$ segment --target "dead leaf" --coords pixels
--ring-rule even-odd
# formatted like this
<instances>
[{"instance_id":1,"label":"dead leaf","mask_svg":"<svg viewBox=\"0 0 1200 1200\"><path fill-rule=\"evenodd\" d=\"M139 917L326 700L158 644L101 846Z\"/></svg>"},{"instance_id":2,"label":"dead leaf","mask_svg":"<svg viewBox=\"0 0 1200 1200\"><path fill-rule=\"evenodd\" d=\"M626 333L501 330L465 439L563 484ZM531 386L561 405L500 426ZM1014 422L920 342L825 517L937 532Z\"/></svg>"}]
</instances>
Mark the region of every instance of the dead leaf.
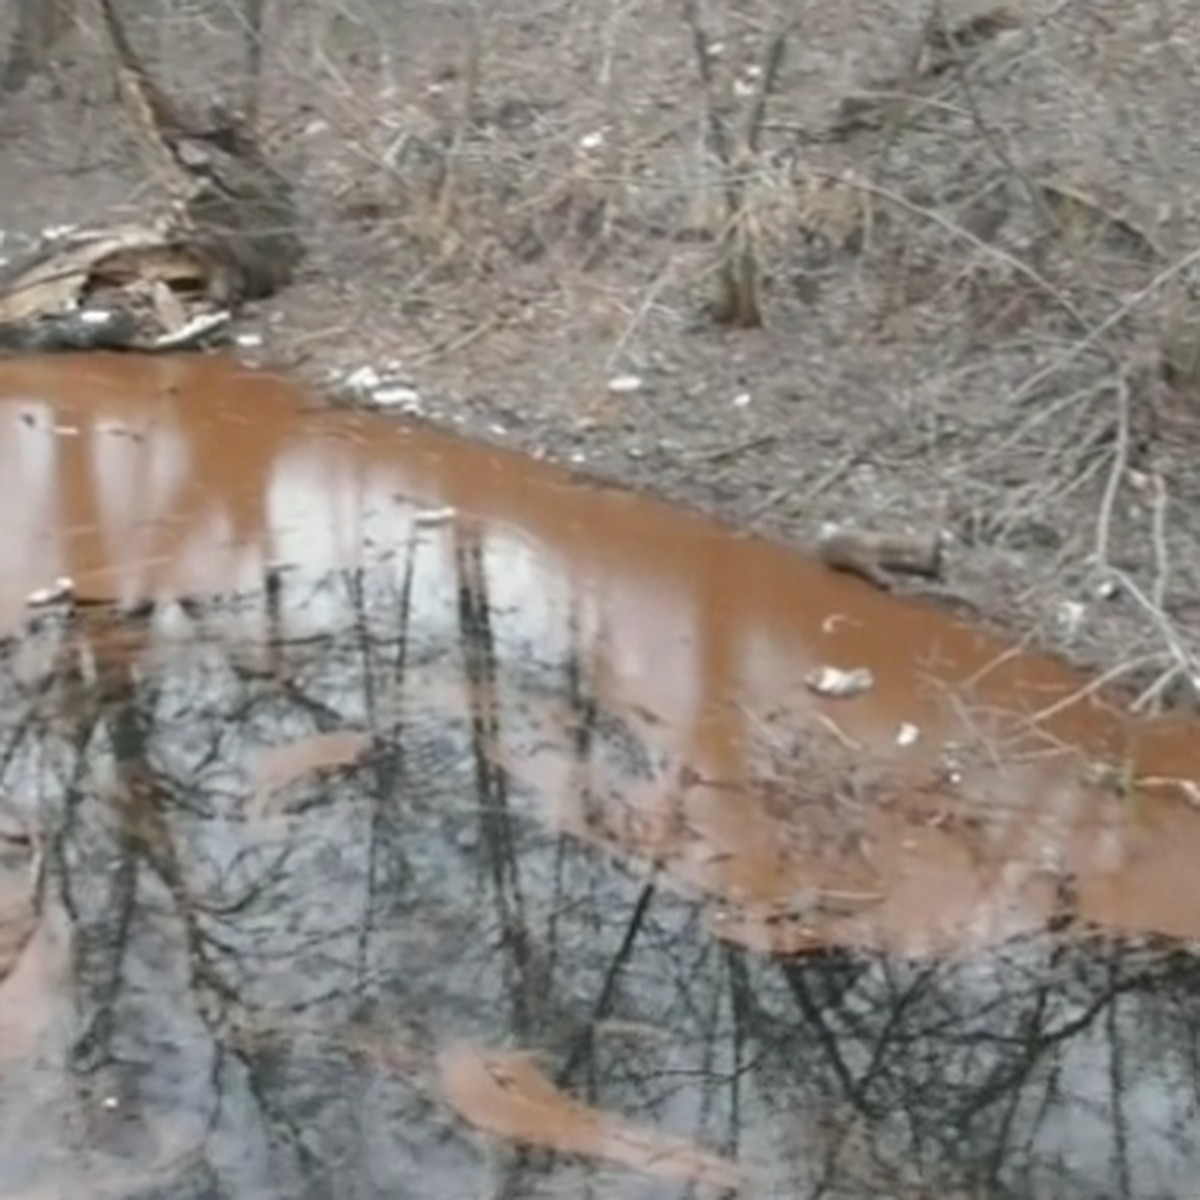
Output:
<instances>
[{"instance_id":1,"label":"dead leaf","mask_svg":"<svg viewBox=\"0 0 1200 1200\"><path fill-rule=\"evenodd\" d=\"M272 797L303 776L322 769L349 764L358 760L371 744L371 736L360 730L344 729L316 735L264 751L256 764L258 786L251 808L250 819L263 819L273 814Z\"/></svg>"},{"instance_id":2,"label":"dead leaf","mask_svg":"<svg viewBox=\"0 0 1200 1200\"><path fill-rule=\"evenodd\" d=\"M484 1052L463 1043L446 1049L439 1057L440 1084L444 1098L462 1119L485 1132L514 1142L616 1163L655 1177L709 1185L725 1191L737 1189L741 1181L738 1165L683 1138L638 1127L619 1115L579 1103L554 1085L541 1070L532 1054L516 1052Z\"/></svg>"}]
</instances>

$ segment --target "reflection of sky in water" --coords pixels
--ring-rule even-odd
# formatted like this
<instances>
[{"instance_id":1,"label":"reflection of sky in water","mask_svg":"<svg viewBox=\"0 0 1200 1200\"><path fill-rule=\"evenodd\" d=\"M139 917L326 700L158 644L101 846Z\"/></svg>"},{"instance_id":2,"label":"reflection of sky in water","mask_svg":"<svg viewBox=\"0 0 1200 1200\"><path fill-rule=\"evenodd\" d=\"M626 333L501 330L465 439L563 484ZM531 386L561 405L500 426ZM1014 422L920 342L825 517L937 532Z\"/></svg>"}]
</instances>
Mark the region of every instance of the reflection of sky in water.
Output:
<instances>
[{"instance_id":1,"label":"reflection of sky in water","mask_svg":"<svg viewBox=\"0 0 1200 1200\"><path fill-rule=\"evenodd\" d=\"M128 602L145 590L203 594L214 591L257 592L267 565L282 567L293 582L359 563L370 564L373 588L401 595L410 539L415 541L413 586L414 618L424 632L453 635L458 626L454 524L424 519L445 504L427 464L365 462L352 443L329 440L285 446L268 469L264 496L240 498L262 503L266 528L238 529L212 480L194 481L186 433L165 416L136 424L134 437L118 422L103 418L81 425L70 449L75 466L87 462L91 528L61 529L59 499L66 469L64 437L53 434L56 412L47 404L10 402L0 410L0 466L22 502L0 529L0 553L8 611L16 613L28 592L72 571L80 557L67 546L89 544L84 560L93 568L106 564L89 591ZM648 708L685 717L697 690L695 601L669 578L623 568L618 557L586 554L587 529L582 523L567 556L508 522L484 521L481 530L494 629L502 649L529 652L559 662L571 647L600 648L614 686L626 680ZM346 621L348 597L344 587L285 587L279 608L287 632L298 637ZM261 632L262 607L250 602L237 613L221 614L220 624L245 636ZM779 666L778 648L762 662ZM229 492L239 494L239 479L229 479ZM20 418L23 412L36 418L33 427Z\"/></svg>"},{"instance_id":2,"label":"reflection of sky in water","mask_svg":"<svg viewBox=\"0 0 1200 1200\"><path fill-rule=\"evenodd\" d=\"M617 716L634 707L666 719L652 737L703 770L713 710L804 708L803 669L824 656L853 667L851 632L822 633L823 606L861 605L866 633L890 614L861 590L814 587L815 602L783 556L778 577L713 531L643 552L634 509L625 527L589 528L587 512L557 525L511 499L477 524L422 521L467 493L478 507L489 501L431 456L369 456L359 441L296 434L270 443L260 472L189 480L204 451L165 410L134 441L107 419L73 437L53 435L53 409L26 401L0 406L0 471L12 491L0 534L0 587L24 593L69 569L60 517L65 469L90 455L100 552L121 564L106 593L129 599L141 586L248 594L244 604L206 608L198 621L165 613L153 682L154 768L196 806L170 810L170 830L193 897L222 879L236 890L254 883L271 837L296 854L262 906L205 915L196 927L222 940L212 958L246 996L274 1005L360 984L358 956L373 938L375 997L429 1023L413 1044L472 1022L499 1046L553 1040L561 1011L519 1031L506 1027L510 985L481 808L465 720L465 688L459 606L460 555L480 540L502 702L554 694L574 653L585 681ZM1112 1191L1117 1121L1133 1176L1129 1195L1170 1194L1194 1174L1196 1100L1185 1040L1194 990L1148 954L1162 978L1097 1010L1097 999L1145 965L1104 945L1060 947L1031 939L961 960L801 959L787 965L710 940L700 915L670 891L667 865L645 935L616 991L615 1014L653 1034L624 1060L601 1038L594 1062L612 1108L693 1133L739 1077L740 1152L757 1195L792 1195L814 1185L837 1137L869 1134L894 1176L956 1164L993 1136L1016 1193L1070 1200ZM535 998L589 1021L644 877L612 866L613 856L556 834L522 795L510 835L530 958L548 969ZM159 860L142 868L131 975L145 1009L119 1015L147 1073L169 1078L205 1118L211 1072L206 1033L191 1008L189 964L169 958L180 939ZM331 1054L318 1070L276 1083L275 1099L350 1146L337 1104L350 1093L379 1124L371 1172L415 1180L423 1195L478 1194L482 1173L422 1103L410 1109L412 1074L374 1111L356 1062ZM294 787L311 805L294 821L256 829L245 813L257 750L311 735L314 715L279 685L293 682L343 724L371 724L380 762ZM741 843L782 833L754 809L754 797L710 789L687 799L693 854L719 872ZM1126 824L1103 831L1092 850L1102 867L1128 871L1141 896L1167 837L1187 845L1183 812L1133 839ZM355 638L352 573L324 579L329 567L363 565L373 628L395 641L410 542L413 546L412 678L396 670L392 642L366 650ZM103 914L111 874L110 811L85 796L66 835L78 860L96 853L95 890L80 911ZM917 692L900 659L891 684L834 715L889 743ZM269 632L262 573L268 564L285 568L279 602L286 637L326 634L289 650L278 672L238 673ZM1 782L33 804L73 786L33 742L14 755ZM52 1120L31 1132L0 1087L0 1149L11 1162L59 1153ZM202 1133L235 1154L259 1119L231 1068L225 1126ZM87 783L111 802L125 784L103 739L95 739ZM1027 867L1015 839L983 866L999 889ZM1042 797L1041 811L1069 824L1083 810L1077 790ZM311 1045L339 1030L340 1010L312 1017ZM646 788L645 812L669 807L652 778ZM330 938L315 958L301 939L316 927ZM564 783L554 802L570 807L570 760L560 755ZM612 1195L678 1195L635 1183ZM962 875L933 901L953 910ZM747 731L733 718L723 728L732 744ZM715 1120L701 1135L713 1147L724 1137ZM437 1126L419 1154L404 1143ZM917 830L932 844L939 812ZM1019 1056L1044 1037L1023 1074ZM645 1093L624 1078L646 1069ZM293 1049L283 1025L273 1052ZM522 732L505 709L501 733ZM73 1103L47 1095L43 1112ZM429 760L441 769L414 785ZM753 585L726 576L746 567ZM1012 822L1042 837L1035 820ZM587 1171L555 1160L553 1171ZM158 1041L143 1027L163 1021Z\"/></svg>"},{"instance_id":3,"label":"reflection of sky in water","mask_svg":"<svg viewBox=\"0 0 1200 1200\"><path fill-rule=\"evenodd\" d=\"M546 661L561 661L570 650L602 645L606 669L637 686L645 704L676 710L696 691L691 658L693 620L689 596L663 581L645 579L610 560L601 568L592 566L577 546L569 558L508 522L480 521L492 628L500 649L518 653L531 652ZM427 518L441 511L442 501L430 480L428 504L410 501L422 492L420 475L399 464L391 468L363 464L346 448L316 450L307 448L286 451L273 467L269 493L266 562L299 566L302 572L321 572L336 564L371 563L373 586L393 590L398 603L407 567L410 541L414 542L412 592L414 621L423 634L458 635L456 541L465 549L476 523L468 517L463 533L456 533L454 521ZM326 628L346 619L348 599L341 588L313 591L286 590L282 601L288 628L296 632Z\"/></svg>"},{"instance_id":4,"label":"reflection of sky in water","mask_svg":"<svg viewBox=\"0 0 1200 1200\"><path fill-rule=\"evenodd\" d=\"M268 565L284 571L278 613L285 636L300 637L344 628L352 619L352 593L344 577L324 578L331 569L366 564L373 603L400 603L412 543L412 621L422 637L455 639L459 629L457 556L477 530L481 537L493 632L501 657L518 669L526 659L560 664L573 652L602 666L613 699L630 699L686 730L701 707L696 600L668 574L651 577L610 554L588 557L584 522L567 554L508 520L470 520L457 532L453 521L428 519L447 505L428 461L367 462L351 441L285 442L259 479L218 481L195 479L185 430L165 415L125 426L109 417L81 422L69 448L52 431L57 417L51 405L6 403L1 411L0 464L21 495L21 505L0 528L0 555L11 611L16 612L31 589L78 570L81 546L87 566L104 568L84 590L128 602L143 593L241 592L244 601L208 615L209 630L244 641L260 640L268 631L262 572ZM57 514L66 474L83 467L90 526L64 530ZM261 515L262 525L238 529L232 515L238 506ZM167 614L158 623L163 635L186 636L186 623ZM779 669L779 651L763 655L762 665Z\"/></svg>"},{"instance_id":5,"label":"reflection of sky in water","mask_svg":"<svg viewBox=\"0 0 1200 1200\"><path fill-rule=\"evenodd\" d=\"M59 574L63 555L55 471L57 444L52 431L55 419L54 409L43 402L17 400L0 405L0 484L3 488L4 517L0 522L0 621L8 625L11 612L23 602L25 591L18 586L29 575L51 581Z\"/></svg>"},{"instance_id":6,"label":"reflection of sky in water","mask_svg":"<svg viewBox=\"0 0 1200 1200\"><path fill-rule=\"evenodd\" d=\"M99 512L94 514L103 536L102 560L121 564L122 570L114 583L118 598L124 601L136 596L148 583L162 538L160 524L186 503L185 489L190 465L189 446L181 431L159 422L150 424L139 439L123 435L119 425L88 426L82 431L99 502Z\"/></svg>"}]
</instances>

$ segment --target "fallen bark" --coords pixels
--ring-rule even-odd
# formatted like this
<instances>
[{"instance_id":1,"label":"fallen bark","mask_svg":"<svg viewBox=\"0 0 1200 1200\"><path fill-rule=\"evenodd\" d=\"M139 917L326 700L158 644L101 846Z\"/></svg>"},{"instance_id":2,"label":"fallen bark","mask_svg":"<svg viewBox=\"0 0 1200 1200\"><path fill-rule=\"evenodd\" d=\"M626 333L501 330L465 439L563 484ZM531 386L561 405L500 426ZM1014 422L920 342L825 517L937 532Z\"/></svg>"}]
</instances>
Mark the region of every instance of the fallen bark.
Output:
<instances>
[{"instance_id":1,"label":"fallen bark","mask_svg":"<svg viewBox=\"0 0 1200 1200\"><path fill-rule=\"evenodd\" d=\"M148 171L164 187L170 199L169 213L144 224L98 228L48 242L0 275L0 350L39 353L104 349L182 350L210 343L244 302L267 298L289 284L304 253L291 183L273 167L244 123L216 107L204 118L185 115L159 88L134 52L110 0L99 0L99 15L112 53L126 106L142 139Z\"/></svg>"},{"instance_id":2,"label":"fallen bark","mask_svg":"<svg viewBox=\"0 0 1200 1200\"><path fill-rule=\"evenodd\" d=\"M46 243L0 275L0 350L29 353L111 350L183 349L198 345L229 320L230 289L221 262L192 237L180 236L171 229L129 225L76 233Z\"/></svg>"},{"instance_id":3,"label":"fallen bark","mask_svg":"<svg viewBox=\"0 0 1200 1200\"><path fill-rule=\"evenodd\" d=\"M927 579L939 579L942 571L942 540L939 530L922 535L854 529L828 522L820 531L817 544L818 555L825 564L836 570L856 575L885 590L891 590L891 573L921 576Z\"/></svg>"}]
</instances>

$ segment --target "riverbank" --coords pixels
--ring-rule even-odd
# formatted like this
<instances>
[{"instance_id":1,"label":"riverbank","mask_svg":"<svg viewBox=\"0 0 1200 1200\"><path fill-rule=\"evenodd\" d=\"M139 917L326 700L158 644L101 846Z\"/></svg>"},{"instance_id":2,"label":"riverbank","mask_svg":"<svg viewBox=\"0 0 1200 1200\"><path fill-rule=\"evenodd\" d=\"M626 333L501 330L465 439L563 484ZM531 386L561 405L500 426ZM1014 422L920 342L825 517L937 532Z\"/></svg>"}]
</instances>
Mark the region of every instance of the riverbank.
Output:
<instances>
[{"instance_id":1,"label":"riverbank","mask_svg":"<svg viewBox=\"0 0 1200 1200\"><path fill-rule=\"evenodd\" d=\"M1199 233L1185 185L1200 166L1200 141L1189 108L1200 78L1200 50L1186 26L1112 0L1081 14L1031 2L1013 20L977 21L981 8L952 13L954 54L919 18L877 2L809 11L775 88L747 202L763 277L763 328L735 331L713 321L713 239L722 221L717 169L702 151L705 105L689 33L673 12L506 14L491 21L477 56L465 8L334 21L318 46L313 23L281 16L265 58L263 129L300 188L309 256L302 279L242 321L264 344L251 353L328 388L365 367L390 379L406 413L699 509L744 529L811 547L823 522L946 534L945 572L936 599L956 601L989 626L1126 681L1146 702L1195 703L1185 681L1200 623L1200 385L1185 368L1192 314L1185 260ZM0 224L12 244L47 227L144 211L149 197L104 71L80 46L75 61L0 109ZM726 116L743 114L765 64L767 6L709 30ZM174 43L198 48L186 61L163 45L165 83L198 96L234 53L199 17Z\"/></svg>"}]
</instances>

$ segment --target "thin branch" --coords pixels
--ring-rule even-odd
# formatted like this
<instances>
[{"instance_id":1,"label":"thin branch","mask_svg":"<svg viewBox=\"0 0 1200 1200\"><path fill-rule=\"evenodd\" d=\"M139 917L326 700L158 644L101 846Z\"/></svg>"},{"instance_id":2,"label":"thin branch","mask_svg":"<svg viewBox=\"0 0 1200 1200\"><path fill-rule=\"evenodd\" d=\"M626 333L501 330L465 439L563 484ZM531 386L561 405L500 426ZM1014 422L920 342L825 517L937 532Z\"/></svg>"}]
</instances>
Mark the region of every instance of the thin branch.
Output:
<instances>
[{"instance_id":1,"label":"thin branch","mask_svg":"<svg viewBox=\"0 0 1200 1200\"><path fill-rule=\"evenodd\" d=\"M786 49L790 26L780 21L768 40L764 53L759 75L759 83L747 112L743 138L747 152L753 157L758 154L769 101L775 89L786 55Z\"/></svg>"},{"instance_id":2,"label":"thin branch","mask_svg":"<svg viewBox=\"0 0 1200 1200\"><path fill-rule=\"evenodd\" d=\"M1122 481L1128 466L1129 432L1129 391L1127 378L1122 374L1117 377L1115 388L1117 412L1116 444L1097 519L1095 557L1096 565L1105 575L1113 572L1108 556L1113 512Z\"/></svg>"},{"instance_id":3,"label":"thin branch","mask_svg":"<svg viewBox=\"0 0 1200 1200\"><path fill-rule=\"evenodd\" d=\"M939 227L956 238L968 243L985 255L1010 267L1048 296L1082 329L1089 329L1088 322L1082 313L1064 293L1033 268L1019 258L998 246L984 240L962 225L931 209L918 204L899 193L883 186L868 182L856 174L843 171L807 169L813 177L840 183L884 200ZM1200 259L1200 250L1194 256Z\"/></svg>"},{"instance_id":4,"label":"thin branch","mask_svg":"<svg viewBox=\"0 0 1200 1200\"><path fill-rule=\"evenodd\" d=\"M973 124L982 139L1000 163L1020 184L1033 206L1047 223L1054 226L1058 224L1039 187L1014 160L1000 138L984 119L956 30L946 20L940 4L935 6L936 19L944 38L945 44L952 56L955 77L960 86Z\"/></svg>"},{"instance_id":5,"label":"thin branch","mask_svg":"<svg viewBox=\"0 0 1200 1200\"><path fill-rule=\"evenodd\" d=\"M1155 556L1156 574L1151 597L1156 610L1163 610L1169 588L1170 572L1171 567L1166 538L1166 518L1169 500L1166 483L1162 476L1156 473L1152 478L1153 497L1151 502L1152 510L1152 542Z\"/></svg>"},{"instance_id":6,"label":"thin branch","mask_svg":"<svg viewBox=\"0 0 1200 1200\"><path fill-rule=\"evenodd\" d=\"M1008 403L1018 403L1028 397L1044 382L1077 361L1094 348L1110 332L1125 321L1148 299L1172 280L1186 272L1200 260L1200 246L1162 270L1128 300L1121 305L1058 358L1033 372L1009 396Z\"/></svg>"}]
</instances>

